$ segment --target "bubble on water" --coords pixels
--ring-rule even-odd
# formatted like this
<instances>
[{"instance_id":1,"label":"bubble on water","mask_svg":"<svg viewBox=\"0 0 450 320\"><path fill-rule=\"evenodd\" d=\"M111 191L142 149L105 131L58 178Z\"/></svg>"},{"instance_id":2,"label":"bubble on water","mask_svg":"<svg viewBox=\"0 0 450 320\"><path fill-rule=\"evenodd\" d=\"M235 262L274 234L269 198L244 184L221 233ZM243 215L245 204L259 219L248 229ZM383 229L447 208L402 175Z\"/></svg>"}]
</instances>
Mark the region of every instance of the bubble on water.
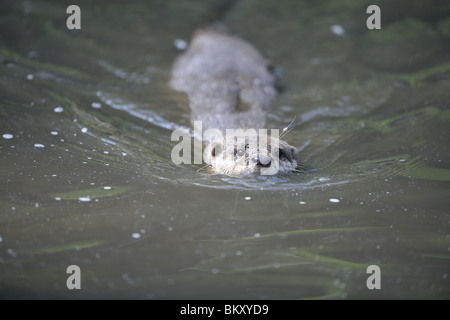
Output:
<instances>
[{"instance_id":1,"label":"bubble on water","mask_svg":"<svg viewBox=\"0 0 450 320\"><path fill-rule=\"evenodd\" d=\"M102 105L100 104L102 103L94 102L91 104L92 107L96 109L100 109Z\"/></svg>"},{"instance_id":2,"label":"bubble on water","mask_svg":"<svg viewBox=\"0 0 450 320\"><path fill-rule=\"evenodd\" d=\"M32 74L28 74L26 77L27 80L33 80L34 79L34 75Z\"/></svg>"},{"instance_id":3,"label":"bubble on water","mask_svg":"<svg viewBox=\"0 0 450 320\"><path fill-rule=\"evenodd\" d=\"M90 202L91 200L92 199L88 196L84 197L79 197L78 200L82 202Z\"/></svg>"},{"instance_id":4,"label":"bubble on water","mask_svg":"<svg viewBox=\"0 0 450 320\"><path fill-rule=\"evenodd\" d=\"M13 249L7 249L7 253L10 254L14 259L17 255Z\"/></svg>"},{"instance_id":5,"label":"bubble on water","mask_svg":"<svg viewBox=\"0 0 450 320\"><path fill-rule=\"evenodd\" d=\"M344 28L340 25L332 25L330 28L330 29L332 33L338 35L338 36L342 36L346 33L345 32Z\"/></svg>"},{"instance_id":6,"label":"bubble on water","mask_svg":"<svg viewBox=\"0 0 450 320\"><path fill-rule=\"evenodd\" d=\"M102 189L106 190L110 190L113 188L109 186L106 186Z\"/></svg>"},{"instance_id":7,"label":"bubble on water","mask_svg":"<svg viewBox=\"0 0 450 320\"><path fill-rule=\"evenodd\" d=\"M330 198L329 201L333 203L339 203L339 199L335 198Z\"/></svg>"},{"instance_id":8,"label":"bubble on water","mask_svg":"<svg viewBox=\"0 0 450 320\"><path fill-rule=\"evenodd\" d=\"M127 273L123 273L125 274L122 274L122 279L125 280L128 284L132 284L134 283L134 279L132 279Z\"/></svg>"},{"instance_id":9,"label":"bubble on water","mask_svg":"<svg viewBox=\"0 0 450 320\"><path fill-rule=\"evenodd\" d=\"M302 205L307 203L304 201L300 201L299 204L303 204Z\"/></svg>"},{"instance_id":10,"label":"bubble on water","mask_svg":"<svg viewBox=\"0 0 450 320\"><path fill-rule=\"evenodd\" d=\"M321 63L321 59L316 57L314 59L313 57L310 61L312 65L319 65Z\"/></svg>"},{"instance_id":11,"label":"bubble on water","mask_svg":"<svg viewBox=\"0 0 450 320\"><path fill-rule=\"evenodd\" d=\"M259 237L262 235L260 233L256 233L255 232L254 237Z\"/></svg>"},{"instance_id":12,"label":"bubble on water","mask_svg":"<svg viewBox=\"0 0 450 320\"><path fill-rule=\"evenodd\" d=\"M55 200L60 201L61 199L61 197L55 197Z\"/></svg>"},{"instance_id":13,"label":"bubble on water","mask_svg":"<svg viewBox=\"0 0 450 320\"><path fill-rule=\"evenodd\" d=\"M55 109L54 107L54 112L59 113L63 112L64 108L63 110L63 107L56 107Z\"/></svg>"},{"instance_id":14,"label":"bubble on water","mask_svg":"<svg viewBox=\"0 0 450 320\"><path fill-rule=\"evenodd\" d=\"M35 145L34 143L34 147L38 148L42 148L46 147L42 144L40 144L36 143Z\"/></svg>"},{"instance_id":15,"label":"bubble on water","mask_svg":"<svg viewBox=\"0 0 450 320\"><path fill-rule=\"evenodd\" d=\"M141 236L141 234L139 233L133 233L132 236L134 239L139 239Z\"/></svg>"},{"instance_id":16,"label":"bubble on water","mask_svg":"<svg viewBox=\"0 0 450 320\"><path fill-rule=\"evenodd\" d=\"M11 134L3 134L2 136L3 138L9 140L7 139L12 139L13 137L13 135Z\"/></svg>"},{"instance_id":17,"label":"bubble on water","mask_svg":"<svg viewBox=\"0 0 450 320\"><path fill-rule=\"evenodd\" d=\"M122 156L126 156L127 154L128 153L122 152Z\"/></svg>"},{"instance_id":18,"label":"bubble on water","mask_svg":"<svg viewBox=\"0 0 450 320\"><path fill-rule=\"evenodd\" d=\"M219 272L220 271L216 268L213 268L211 271L212 274L218 274Z\"/></svg>"},{"instance_id":19,"label":"bubble on water","mask_svg":"<svg viewBox=\"0 0 450 320\"><path fill-rule=\"evenodd\" d=\"M293 110L293 107L289 105L283 105L285 106L281 106L280 108L282 111L289 112Z\"/></svg>"},{"instance_id":20,"label":"bubble on water","mask_svg":"<svg viewBox=\"0 0 450 320\"><path fill-rule=\"evenodd\" d=\"M86 133L88 130L89 129L85 127L84 126L81 130L82 133Z\"/></svg>"},{"instance_id":21,"label":"bubble on water","mask_svg":"<svg viewBox=\"0 0 450 320\"><path fill-rule=\"evenodd\" d=\"M172 227L168 227L168 231L173 231L173 228Z\"/></svg>"},{"instance_id":22,"label":"bubble on water","mask_svg":"<svg viewBox=\"0 0 450 320\"><path fill-rule=\"evenodd\" d=\"M174 46L179 50L183 50L187 48L187 44L188 45L186 41L181 39L176 39L174 42Z\"/></svg>"},{"instance_id":23,"label":"bubble on water","mask_svg":"<svg viewBox=\"0 0 450 320\"><path fill-rule=\"evenodd\" d=\"M50 134L55 136L59 134L58 133L57 131L51 131Z\"/></svg>"},{"instance_id":24,"label":"bubble on water","mask_svg":"<svg viewBox=\"0 0 450 320\"><path fill-rule=\"evenodd\" d=\"M109 152L107 151L102 152L105 154L109 154Z\"/></svg>"},{"instance_id":25,"label":"bubble on water","mask_svg":"<svg viewBox=\"0 0 450 320\"><path fill-rule=\"evenodd\" d=\"M247 200L251 200L251 197L249 196L247 196L243 199Z\"/></svg>"},{"instance_id":26,"label":"bubble on water","mask_svg":"<svg viewBox=\"0 0 450 320\"><path fill-rule=\"evenodd\" d=\"M238 252L237 250L235 254L238 256L242 256L243 252L240 250L238 250Z\"/></svg>"}]
</instances>

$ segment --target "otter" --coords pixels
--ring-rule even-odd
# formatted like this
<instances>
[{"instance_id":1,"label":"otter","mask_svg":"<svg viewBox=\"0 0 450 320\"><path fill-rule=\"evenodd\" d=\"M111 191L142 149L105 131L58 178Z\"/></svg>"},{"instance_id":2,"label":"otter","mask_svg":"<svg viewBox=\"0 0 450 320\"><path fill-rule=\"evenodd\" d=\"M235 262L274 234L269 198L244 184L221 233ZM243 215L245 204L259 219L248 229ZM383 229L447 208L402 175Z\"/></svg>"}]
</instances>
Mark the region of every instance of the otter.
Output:
<instances>
[{"instance_id":1,"label":"otter","mask_svg":"<svg viewBox=\"0 0 450 320\"><path fill-rule=\"evenodd\" d=\"M226 129L242 129L242 132L253 128L255 132L264 127L267 114L271 103L276 96L275 79L269 71L267 62L259 52L249 43L225 32L210 28L197 30L194 35L187 51L178 56L173 65L170 83L171 88L187 94L191 111L191 123L202 120L203 130L216 129L226 136ZM237 175L265 170L276 165L276 172L288 172L296 170L297 164L297 149L277 137L256 134L257 145L255 150L249 142L249 137L235 137L242 142L237 145L234 140L219 139L219 141L206 141L206 155L205 162L210 164L211 171L216 174Z\"/></svg>"}]
</instances>

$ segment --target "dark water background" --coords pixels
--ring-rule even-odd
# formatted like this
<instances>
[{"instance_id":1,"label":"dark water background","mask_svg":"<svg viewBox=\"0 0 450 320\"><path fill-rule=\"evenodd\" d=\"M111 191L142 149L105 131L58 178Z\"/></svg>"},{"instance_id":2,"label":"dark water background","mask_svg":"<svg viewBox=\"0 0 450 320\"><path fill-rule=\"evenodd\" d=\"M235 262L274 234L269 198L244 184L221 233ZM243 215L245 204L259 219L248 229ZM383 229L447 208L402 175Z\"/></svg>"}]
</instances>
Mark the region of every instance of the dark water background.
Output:
<instances>
[{"instance_id":1,"label":"dark water background","mask_svg":"<svg viewBox=\"0 0 450 320\"><path fill-rule=\"evenodd\" d=\"M448 299L450 295L450 142L450 3L446 1L260 1L75 1L5 1L0 1L0 217L0 298L110 298L177 299L181 298L264 299L342 298L353 299ZM189 127L189 110L186 97L167 87L172 62L179 53L174 44L177 38L188 42L194 29L219 18L231 32L254 44L272 62L279 77L281 89L268 120L268 128L282 128L295 118L294 128L285 140L299 147L301 163L311 169L308 173L234 178L199 172L200 165L174 165L169 156L175 143L169 139L174 128ZM72 3L81 7L81 30L66 29L66 7ZM366 29L366 8L373 3L381 7L381 30ZM80 266L82 290L67 290L67 267L74 264ZM381 270L381 290L369 290L366 285L368 265L378 265Z\"/></svg>"}]
</instances>

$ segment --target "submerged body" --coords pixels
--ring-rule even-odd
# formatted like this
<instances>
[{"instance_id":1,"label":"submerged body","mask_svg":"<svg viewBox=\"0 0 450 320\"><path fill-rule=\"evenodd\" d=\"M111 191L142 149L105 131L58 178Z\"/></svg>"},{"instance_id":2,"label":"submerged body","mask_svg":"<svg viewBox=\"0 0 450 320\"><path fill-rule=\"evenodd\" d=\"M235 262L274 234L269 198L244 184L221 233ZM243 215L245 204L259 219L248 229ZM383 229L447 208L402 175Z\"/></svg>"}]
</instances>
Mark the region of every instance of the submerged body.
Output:
<instances>
[{"instance_id":1,"label":"submerged body","mask_svg":"<svg viewBox=\"0 0 450 320\"><path fill-rule=\"evenodd\" d=\"M188 95L191 112L191 122L202 121L203 130L216 129L225 137L227 129L255 129L255 132L264 127L266 118L270 105L276 94L273 77L267 69L267 62L256 49L248 43L240 39L215 30L199 30L195 34L188 50L177 58L173 66L172 77L170 84L173 89L184 92ZM213 141L204 141L209 147L205 161L210 164L213 172L231 175L236 175L260 170L269 167L275 162L280 163L276 171L285 172L295 170L297 163L297 150L277 137L261 136L257 134L256 138L258 142L255 148L249 148L248 137L235 137L243 142L239 145L233 140L227 140L223 138Z\"/></svg>"}]
</instances>

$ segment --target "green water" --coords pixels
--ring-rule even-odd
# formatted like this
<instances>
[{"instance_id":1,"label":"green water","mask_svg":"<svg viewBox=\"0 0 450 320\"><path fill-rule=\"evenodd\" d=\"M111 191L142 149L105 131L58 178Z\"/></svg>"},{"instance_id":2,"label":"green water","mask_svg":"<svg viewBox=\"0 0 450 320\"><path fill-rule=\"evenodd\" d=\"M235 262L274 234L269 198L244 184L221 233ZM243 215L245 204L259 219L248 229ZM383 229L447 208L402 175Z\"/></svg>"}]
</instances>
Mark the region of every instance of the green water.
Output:
<instances>
[{"instance_id":1,"label":"green water","mask_svg":"<svg viewBox=\"0 0 450 320\"><path fill-rule=\"evenodd\" d=\"M81 10L81 30L68 30L66 25L68 1L10 1L0 2L0 208L0 299L23 298L262 299L450 299L450 147L448 138L450 133L450 6L447 1L375 1L178 1L76 1ZM308 172L270 176L227 177L205 173L199 165L173 165L169 154L176 143L170 140L173 129L190 127L187 97L168 88L172 61L180 53L173 44L178 39L188 41L194 29L218 18L235 34L249 41L271 61L279 77L280 91L268 120L268 128L282 128L295 119L293 129L285 139L299 148L300 161ZM366 7L377 2L381 9L381 30L366 29ZM68 290L66 267L77 264L81 270L81 290ZM381 289L368 290L366 269L373 264L381 269Z\"/></svg>"}]
</instances>

